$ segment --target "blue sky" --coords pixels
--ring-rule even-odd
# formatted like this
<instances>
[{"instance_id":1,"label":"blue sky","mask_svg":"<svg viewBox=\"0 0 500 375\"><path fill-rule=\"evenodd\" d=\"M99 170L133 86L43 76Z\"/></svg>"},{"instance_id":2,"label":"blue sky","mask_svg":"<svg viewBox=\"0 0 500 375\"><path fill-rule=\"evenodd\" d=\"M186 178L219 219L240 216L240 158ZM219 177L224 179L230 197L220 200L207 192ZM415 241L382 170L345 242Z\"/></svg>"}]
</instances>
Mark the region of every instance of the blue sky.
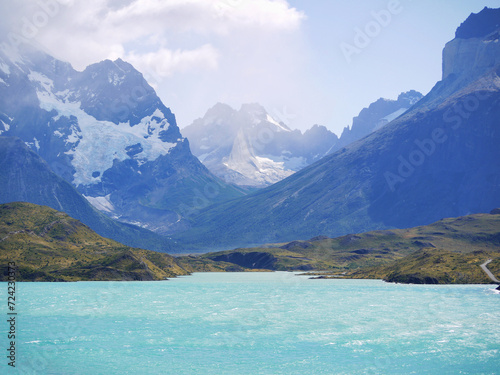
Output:
<instances>
[{"instance_id":1,"label":"blue sky","mask_svg":"<svg viewBox=\"0 0 500 375\"><path fill-rule=\"evenodd\" d=\"M236 108L246 102L259 102L277 119L283 121L292 128L304 130L315 124L322 124L339 135L361 109L380 97L395 99L399 93L414 89L426 94L441 77L441 54L445 43L453 39L456 28L472 12L479 12L484 6L500 7L500 0L363 0L347 1L325 0L166 0L18 0L14 3L0 0L0 33L4 36L26 33L26 22L39 24L28 39L42 49L81 70L91 63L119 57L130 62L146 76L164 102L176 115L180 128L187 126L217 102L225 102Z\"/></svg>"}]
</instances>

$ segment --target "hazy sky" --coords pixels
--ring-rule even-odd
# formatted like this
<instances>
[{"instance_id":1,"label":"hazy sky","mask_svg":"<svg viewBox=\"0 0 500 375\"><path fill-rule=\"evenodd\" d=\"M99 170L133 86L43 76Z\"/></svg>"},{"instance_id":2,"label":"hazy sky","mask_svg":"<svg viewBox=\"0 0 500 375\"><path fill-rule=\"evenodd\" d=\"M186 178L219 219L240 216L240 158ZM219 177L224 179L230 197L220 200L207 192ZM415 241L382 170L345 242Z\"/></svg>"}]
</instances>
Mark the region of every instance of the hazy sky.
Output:
<instances>
[{"instance_id":1,"label":"hazy sky","mask_svg":"<svg viewBox=\"0 0 500 375\"><path fill-rule=\"evenodd\" d=\"M415 89L426 94L441 77L441 53L446 42L453 39L456 28L472 12L479 12L484 6L500 8L500 0L352 0L43 0L0 0L0 34L12 38L23 36L56 57L69 62L78 70L106 58L115 59L119 57L131 63L147 77L165 104L175 113L180 127L187 126L217 102L225 102L238 109L242 103L259 102L277 119L286 123L292 128L304 130L315 124L322 124L339 135L361 109L380 97L395 99L400 92Z\"/></svg>"}]
</instances>

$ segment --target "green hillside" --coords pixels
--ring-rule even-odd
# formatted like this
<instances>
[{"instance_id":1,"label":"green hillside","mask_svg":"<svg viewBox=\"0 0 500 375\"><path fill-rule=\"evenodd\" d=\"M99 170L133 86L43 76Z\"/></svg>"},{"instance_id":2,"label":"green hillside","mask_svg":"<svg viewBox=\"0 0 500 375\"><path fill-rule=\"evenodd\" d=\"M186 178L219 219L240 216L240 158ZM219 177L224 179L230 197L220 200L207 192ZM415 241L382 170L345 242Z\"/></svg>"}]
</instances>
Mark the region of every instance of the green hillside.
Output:
<instances>
[{"instance_id":1,"label":"green hillside","mask_svg":"<svg viewBox=\"0 0 500 375\"><path fill-rule=\"evenodd\" d=\"M2 280L6 280L8 262L15 262L18 268L17 281L71 281L94 280L158 280L188 274L171 255L129 247L112 240L101 237L85 225L63 213L47 207L23 202L0 204L0 264Z\"/></svg>"},{"instance_id":2,"label":"green hillside","mask_svg":"<svg viewBox=\"0 0 500 375\"><path fill-rule=\"evenodd\" d=\"M430 225L398 230L375 231L359 234L353 234L335 238L318 237L307 241L294 241L289 243L275 244L254 248L244 248L201 255L197 259L230 262L241 267L286 271L307 271L325 277L339 276L358 278L377 278L400 282L465 283L491 283L479 266L490 258L495 260L487 266L495 275L500 276L500 214L476 214L462 217L444 219Z\"/></svg>"},{"instance_id":3,"label":"green hillside","mask_svg":"<svg viewBox=\"0 0 500 375\"><path fill-rule=\"evenodd\" d=\"M0 198L0 203L7 203L21 201L46 206L64 212L87 225L102 236L116 240L129 246L146 248L152 250L173 253L180 251L182 247L167 238L142 228L113 220L96 209L70 184L55 174L41 157L27 147L19 138L9 137L0 137Z\"/></svg>"},{"instance_id":4,"label":"green hillside","mask_svg":"<svg viewBox=\"0 0 500 375\"><path fill-rule=\"evenodd\" d=\"M390 265L357 271L350 274L350 277L359 278L380 278L390 282L422 284L464 284L483 283L487 284L492 282L479 266L488 259L496 259L487 266L494 274L499 275L500 255L498 251L477 251L466 254L437 249L422 249L408 256L396 261Z\"/></svg>"}]
</instances>

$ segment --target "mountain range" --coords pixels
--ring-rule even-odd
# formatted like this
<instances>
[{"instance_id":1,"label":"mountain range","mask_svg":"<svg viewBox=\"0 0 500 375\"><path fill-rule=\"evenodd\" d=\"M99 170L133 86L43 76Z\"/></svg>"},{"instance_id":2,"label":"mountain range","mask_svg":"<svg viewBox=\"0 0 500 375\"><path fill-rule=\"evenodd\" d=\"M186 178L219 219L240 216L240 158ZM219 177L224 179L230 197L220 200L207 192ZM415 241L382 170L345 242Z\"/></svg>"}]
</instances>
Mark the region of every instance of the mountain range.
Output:
<instances>
[{"instance_id":1,"label":"mountain range","mask_svg":"<svg viewBox=\"0 0 500 375\"><path fill-rule=\"evenodd\" d=\"M353 120L352 126L345 128L340 138L323 126L315 125L303 133L299 130L291 130L285 123L276 121L259 103L245 104L237 111L225 104L219 103L207 111L204 117L196 120L190 125L182 129L183 134L189 139L191 150L210 171L227 182L244 187L266 187L287 177L327 155L377 130L404 113L424 96L413 90L400 94L397 100L380 99L363 109Z\"/></svg>"},{"instance_id":2,"label":"mountain range","mask_svg":"<svg viewBox=\"0 0 500 375\"><path fill-rule=\"evenodd\" d=\"M488 212L494 207L500 206L500 123L500 47L498 18L490 17L490 13L499 11L486 8L477 15L469 18L457 29L456 38L448 43L443 50L443 77L430 92L407 112L380 129L297 172L272 186L238 199L207 208L192 219L191 229L175 236L194 250L220 249L309 238L320 235L335 236L380 229L404 228L427 224L445 217L454 217L474 213ZM470 25L477 17L481 18L481 32L470 33Z\"/></svg>"},{"instance_id":3,"label":"mountain range","mask_svg":"<svg viewBox=\"0 0 500 375\"><path fill-rule=\"evenodd\" d=\"M400 94L396 100L381 98L371 104L360 112L358 116L354 117L351 127L345 127L338 141L334 144L328 152L330 154L341 149L349 144L361 139L386 125L409 110L414 105L423 98L422 94L414 90Z\"/></svg>"},{"instance_id":4,"label":"mountain range","mask_svg":"<svg viewBox=\"0 0 500 375\"><path fill-rule=\"evenodd\" d=\"M260 105L256 103L242 105L238 111L225 104L219 103L207 111L204 117L196 120L190 125L182 129L183 133L189 140L193 154L198 157L209 170L227 182L242 186L255 187L266 187L287 177L324 156L328 151L338 140L337 136L322 126L315 125L303 134L298 130L292 130L285 124L276 120Z\"/></svg>"},{"instance_id":5,"label":"mountain range","mask_svg":"<svg viewBox=\"0 0 500 375\"><path fill-rule=\"evenodd\" d=\"M142 75L129 64L119 59L115 61L107 60L90 66L80 73L69 65L31 47L18 51L0 50L0 135L19 137L34 151L44 159L56 174L71 184L96 207L111 217L165 234L183 228L187 217L199 208L243 195L243 191L218 179L191 154L188 141L181 135L172 112L161 101Z\"/></svg>"},{"instance_id":6,"label":"mountain range","mask_svg":"<svg viewBox=\"0 0 500 375\"><path fill-rule=\"evenodd\" d=\"M0 177L2 184L0 203L24 201L45 205L66 212L101 234L130 245L174 252L196 252L306 239L324 235L331 237L376 230L413 227L434 222L442 218L485 212L500 205L500 135L498 131L500 114L500 29L497 10L485 8L481 13L470 16L457 30L455 37L443 49L443 77L425 97L414 91L401 94L396 101L379 100L363 110L339 139L324 127L316 126L304 134L276 121L258 104L246 104L238 111L219 103L186 131L192 133L194 152L217 173L218 178L191 153L188 140L181 135L173 114L161 101L140 73L121 59L94 64L81 72L39 51L0 51ZM277 180L274 184L249 194L248 189L233 185L264 186ZM145 228L167 235L172 239L150 232Z\"/></svg>"}]
</instances>

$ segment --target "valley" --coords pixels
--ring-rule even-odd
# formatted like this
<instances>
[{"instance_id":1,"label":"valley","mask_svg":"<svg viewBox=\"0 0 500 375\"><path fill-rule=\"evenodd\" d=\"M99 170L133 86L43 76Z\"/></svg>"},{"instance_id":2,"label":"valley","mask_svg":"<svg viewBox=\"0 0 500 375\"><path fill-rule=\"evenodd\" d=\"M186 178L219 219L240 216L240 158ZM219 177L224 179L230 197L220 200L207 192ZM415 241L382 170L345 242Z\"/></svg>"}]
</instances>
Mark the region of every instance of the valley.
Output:
<instances>
[{"instance_id":1,"label":"valley","mask_svg":"<svg viewBox=\"0 0 500 375\"><path fill-rule=\"evenodd\" d=\"M487 8L463 22L443 51L442 79L425 96L414 90L401 93L396 100L380 98L361 111L339 137L322 125L315 125L304 132L290 128L257 103L243 104L239 110L220 102L180 132L174 113L165 105L141 73L122 59L100 61L78 72L71 65L32 47L0 51L0 182L0 203L17 205L18 238L8 236L0 242L4 253L16 252L16 258L22 255L27 280L158 279L195 272L264 270L322 272L321 277L376 278L394 282L425 283L487 283L491 281L479 265L490 259L489 268L497 277L500 224L493 208L500 207L500 157L498 123L500 116L500 65L497 10ZM71 232L66 225L86 228L81 236L90 238L90 247L69 245L80 240L40 236L20 219L31 210L43 216L68 215L61 231ZM97 256L100 245L110 250L109 257ZM60 213L40 211L44 205ZM94 271L100 263L109 271ZM148 265L153 256L161 265ZM29 248L30 238L38 246Z\"/></svg>"}]
</instances>

